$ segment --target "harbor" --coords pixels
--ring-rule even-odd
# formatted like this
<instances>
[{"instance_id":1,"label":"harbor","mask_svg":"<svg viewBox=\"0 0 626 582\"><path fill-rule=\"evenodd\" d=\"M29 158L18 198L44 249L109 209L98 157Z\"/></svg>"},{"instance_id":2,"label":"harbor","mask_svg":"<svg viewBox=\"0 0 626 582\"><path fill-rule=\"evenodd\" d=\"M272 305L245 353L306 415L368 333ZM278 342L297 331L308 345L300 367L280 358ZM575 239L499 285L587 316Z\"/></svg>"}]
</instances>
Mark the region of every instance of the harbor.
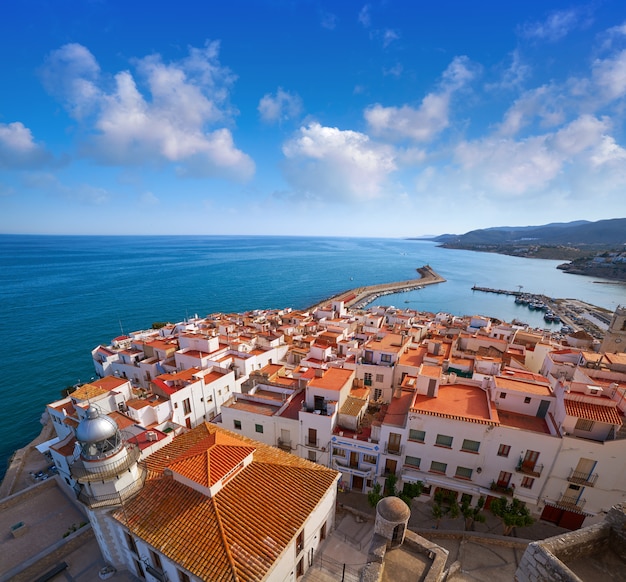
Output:
<instances>
[{"instance_id":1,"label":"harbor","mask_svg":"<svg viewBox=\"0 0 626 582\"><path fill-rule=\"evenodd\" d=\"M426 265L416 269L421 278L402 281L360 287L345 291L341 293L326 299L310 307L311 310L325 305L334 301L343 301L346 308L357 309L363 308L377 299L382 296L411 291L423 288L425 286L446 282L447 280L434 271L430 265Z\"/></svg>"},{"instance_id":2,"label":"harbor","mask_svg":"<svg viewBox=\"0 0 626 582\"><path fill-rule=\"evenodd\" d=\"M565 298L552 298L542 294L534 294L520 291L522 287L516 290L497 289L475 285L470 288L474 291L512 296L516 304L528 307L529 310L544 311L544 320L549 324L563 324L562 331L566 333L573 333L583 330L596 339L602 339L612 317L612 312L604 308L593 305L580 300Z\"/></svg>"}]
</instances>

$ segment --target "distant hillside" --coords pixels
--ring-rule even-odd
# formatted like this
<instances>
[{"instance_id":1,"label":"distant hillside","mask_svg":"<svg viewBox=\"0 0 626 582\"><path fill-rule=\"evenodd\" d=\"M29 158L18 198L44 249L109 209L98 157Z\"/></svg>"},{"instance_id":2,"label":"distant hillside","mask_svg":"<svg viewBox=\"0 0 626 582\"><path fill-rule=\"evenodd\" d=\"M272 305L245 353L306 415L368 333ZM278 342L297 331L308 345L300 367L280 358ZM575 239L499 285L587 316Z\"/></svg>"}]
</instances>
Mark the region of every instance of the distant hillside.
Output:
<instances>
[{"instance_id":1,"label":"distant hillside","mask_svg":"<svg viewBox=\"0 0 626 582\"><path fill-rule=\"evenodd\" d=\"M503 245L508 247L521 245L546 246L555 246L598 248L620 247L626 243L626 218L619 218L594 222L584 221L578 221L567 223L557 223L538 226L516 227L496 227L471 231L461 235L453 235L447 234L431 239L442 244L445 248L459 248L477 250L489 250L493 252L500 252L494 248L479 248Z\"/></svg>"}]
</instances>

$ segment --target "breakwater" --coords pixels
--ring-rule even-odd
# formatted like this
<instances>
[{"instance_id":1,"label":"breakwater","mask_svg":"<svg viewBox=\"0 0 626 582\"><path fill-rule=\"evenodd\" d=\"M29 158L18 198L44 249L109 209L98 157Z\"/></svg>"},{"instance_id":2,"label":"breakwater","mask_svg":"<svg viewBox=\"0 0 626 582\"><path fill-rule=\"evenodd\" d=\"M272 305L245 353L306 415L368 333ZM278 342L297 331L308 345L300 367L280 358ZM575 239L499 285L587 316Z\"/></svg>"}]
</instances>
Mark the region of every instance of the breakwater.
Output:
<instances>
[{"instance_id":1,"label":"breakwater","mask_svg":"<svg viewBox=\"0 0 626 582\"><path fill-rule=\"evenodd\" d=\"M344 305L348 308L359 309L364 307L381 296L387 295L419 289L427 285L442 283L447 280L436 273L429 264L416 269L420 276L420 278L401 281L360 287L345 291L341 293L326 299L310 307L310 310L324 306L333 301L344 301Z\"/></svg>"}]
</instances>

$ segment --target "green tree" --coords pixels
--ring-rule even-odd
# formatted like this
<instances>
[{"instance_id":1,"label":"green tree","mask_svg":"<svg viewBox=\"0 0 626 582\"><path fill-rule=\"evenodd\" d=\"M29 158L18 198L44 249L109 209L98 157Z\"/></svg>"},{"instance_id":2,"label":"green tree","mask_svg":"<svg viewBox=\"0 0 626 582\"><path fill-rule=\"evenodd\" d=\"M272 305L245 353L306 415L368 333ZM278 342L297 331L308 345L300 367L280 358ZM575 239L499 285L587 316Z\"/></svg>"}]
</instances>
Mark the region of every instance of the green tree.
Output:
<instances>
[{"instance_id":1,"label":"green tree","mask_svg":"<svg viewBox=\"0 0 626 582\"><path fill-rule=\"evenodd\" d=\"M434 501L432 507L432 515L434 519L435 517L436 523L436 529L439 529L439 527L441 520L444 516L444 512L443 508L438 502Z\"/></svg>"},{"instance_id":2,"label":"green tree","mask_svg":"<svg viewBox=\"0 0 626 582\"><path fill-rule=\"evenodd\" d=\"M514 498L509 502L504 496L499 499L495 499L491 502L490 509L493 514L501 519L504 527L503 535L510 535L514 527L525 527L531 525L535 522L524 502Z\"/></svg>"},{"instance_id":3,"label":"green tree","mask_svg":"<svg viewBox=\"0 0 626 582\"><path fill-rule=\"evenodd\" d=\"M377 504L383 497L382 492L382 488L380 483L376 482L371 490L367 494L368 502L371 507L376 508Z\"/></svg>"},{"instance_id":4,"label":"green tree","mask_svg":"<svg viewBox=\"0 0 626 582\"><path fill-rule=\"evenodd\" d=\"M475 506L472 506L469 498L463 499L460 509L461 513L465 519L465 530L469 531L473 531L475 522L483 523L487 520L482 510L484 507L485 499L482 495L477 501Z\"/></svg>"}]
</instances>

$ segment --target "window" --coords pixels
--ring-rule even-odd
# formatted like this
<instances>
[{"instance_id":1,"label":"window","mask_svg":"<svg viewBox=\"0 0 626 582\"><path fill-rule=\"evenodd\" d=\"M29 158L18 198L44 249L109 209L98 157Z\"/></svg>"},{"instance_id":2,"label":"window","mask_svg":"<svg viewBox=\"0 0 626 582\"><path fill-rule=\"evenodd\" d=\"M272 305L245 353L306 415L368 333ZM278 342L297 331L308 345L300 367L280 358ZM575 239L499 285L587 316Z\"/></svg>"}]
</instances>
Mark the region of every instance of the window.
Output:
<instances>
[{"instance_id":1,"label":"window","mask_svg":"<svg viewBox=\"0 0 626 582\"><path fill-rule=\"evenodd\" d=\"M416 457L406 455L405 460L405 465L411 467L413 467L419 469L420 467L421 459Z\"/></svg>"},{"instance_id":2,"label":"window","mask_svg":"<svg viewBox=\"0 0 626 582\"><path fill-rule=\"evenodd\" d=\"M463 467L459 466L458 465L456 471L455 476L456 478L467 479L471 479L473 470L470 468Z\"/></svg>"},{"instance_id":3,"label":"window","mask_svg":"<svg viewBox=\"0 0 626 582\"><path fill-rule=\"evenodd\" d=\"M226 385L224 389L224 392L227 393L230 391L229 385Z\"/></svg>"},{"instance_id":4,"label":"window","mask_svg":"<svg viewBox=\"0 0 626 582\"><path fill-rule=\"evenodd\" d=\"M531 398L529 397L525 397L524 399L524 403L527 404L531 402Z\"/></svg>"},{"instance_id":5,"label":"window","mask_svg":"<svg viewBox=\"0 0 626 582\"><path fill-rule=\"evenodd\" d=\"M453 437L451 436L444 435L438 434L436 440L436 445L439 446L444 447L451 448L453 440Z\"/></svg>"},{"instance_id":6,"label":"window","mask_svg":"<svg viewBox=\"0 0 626 582\"><path fill-rule=\"evenodd\" d=\"M500 444L499 447L497 454L498 456L507 457L509 456L510 451L511 447L508 445L504 444Z\"/></svg>"},{"instance_id":7,"label":"window","mask_svg":"<svg viewBox=\"0 0 626 582\"><path fill-rule=\"evenodd\" d=\"M524 477L521 483L521 487L531 489L534 483L534 478L528 477Z\"/></svg>"},{"instance_id":8,"label":"window","mask_svg":"<svg viewBox=\"0 0 626 582\"><path fill-rule=\"evenodd\" d=\"M190 400L188 398L183 401L183 407L185 416L186 415L190 414L191 412Z\"/></svg>"},{"instance_id":9,"label":"window","mask_svg":"<svg viewBox=\"0 0 626 582\"><path fill-rule=\"evenodd\" d=\"M178 572L179 576L179 582L191 582L191 580L188 574L179 570Z\"/></svg>"},{"instance_id":10,"label":"window","mask_svg":"<svg viewBox=\"0 0 626 582\"><path fill-rule=\"evenodd\" d=\"M377 387L374 391L374 400L377 401L382 399L382 390L378 388Z\"/></svg>"},{"instance_id":11,"label":"window","mask_svg":"<svg viewBox=\"0 0 626 582\"><path fill-rule=\"evenodd\" d=\"M500 399L505 399L506 397L506 393L504 392L500 392Z\"/></svg>"},{"instance_id":12,"label":"window","mask_svg":"<svg viewBox=\"0 0 626 582\"><path fill-rule=\"evenodd\" d=\"M364 376L364 384L367 386L372 386L372 374L370 373L365 373Z\"/></svg>"},{"instance_id":13,"label":"window","mask_svg":"<svg viewBox=\"0 0 626 582\"><path fill-rule=\"evenodd\" d=\"M472 452L476 453L479 451L480 443L480 442L468 439L464 439L462 445L461 450L467 452Z\"/></svg>"},{"instance_id":14,"label":"window","mask_svg":"<svg viewBox=\"0 0 626 582\"><path fill-rule=\"evenodd\" d=\"M382 374L376 374L376 375L375 379L377 383L382 383L384 380L384 375Z\"/></svg>"},{"instance_id":15,"label":"window","mask_svg":"<svg viewBox=\"0 0 626 582\"><path fill-rule=\"evenodd\" d=\"M303 551L304 547L304 530L302 530L298 535L296 541L296 554L298 554Z\"/></svg>"},{"instance_id":16,"label":"window","mask_svg":"<svg viewBox=\"0 0 626 582\"><path fill-rule=\"evenodd\" d=\"M128 548L135 554L138 554L138 552L136 544L134 539L129 533L125 532L125 536Z\"/></svg>"},{"instance_id":17,"label":"window","mask_svg":"<svg viewBox=\"0 0 626 582\"><path fill-rule=\"evenodd\" d=\"M334 448L333 451L333 455L339 457L346 457L346 452L344 449L338 448Z\"/></svg>"},{"instance_id":18,"label":"window","mask_svg":"<svg viewBox=\"0 0 626 582\"><path fill-rule=\"evenodd\" d=\"M222 391L220 388L218 391L218 396L222 396Z\"/></svg>"},{"instance_id":19,"label":"window","mask_svg":"<svg viewBox=\"0 0 626 582\"><path fill-rule=\"evenodd\" d=\"M430 471L433 472L438 473L445 474L447 469L447 465L448 464L439 462L433 461L431 463Z\"/></svg>"},{"instance_id":20,"label":"window","mask_svg":"<svg viewBox=\"0 0 626 582\"><path fill-rule=\"evenodd\" d=\"M158 554L151 550L150 551L151 561L155 568L161 569L162 565L160 557Z\"/></svg>"},{"instance_id":21,"label":"window","mask_svg":"<svg viewBox=\"0 0 626 582\"><path fill-rule=\"evenodd\" d=\"M255 424L255 432L258 433L263 433L263 425L259 424Z\"/></svg>"},{"instance_id":22,"label":"window","mask_svg":"<svg viewBox=\"0 0 626 582\"><path fill-rule=\"evenodd\" d=\"M242 428L242 424L240 420L234 420L234 428L237 430L241 430Z\"/></svg>"},{"instance_id":23,"label":"window","mask_svg":"<svg viewBox=\"0 0 626 582\"><path fill-rule=\"evenodd\" d=\"M579 418L576 423L575 428L575 430L587 431L591 431L594 425L594 421L581 418Z\"/></svg>"},{"instance_id":24,"label":"window","mask_svg":"<svg viewBox=\"0 0 626 582\"><path fill-rule=\"evenodd\" d=\"M425 439L425 431L413 429L409 429L409 440L412 441L419 442L423 443Z\"/></svg>"},{"instance_id":25,"label":"window","mask_svg":"<svg viewBox=\"0 0 626 582\"><path fill-rule=\"evenodd\" d=\"M208 403L213 401L213 397L210 393L210 395L208 395L206 399Z\"/></svg>"},{"instance_id":26,"label":"window","mask_svg":"<svg viewBox=\"0 0 626 582\"><path fill-rule=\"evenodd\" d=\"M381 357L381 362L386 363L391 363L392 359L392 356L389 354L382 354Z\"/></svg>"},{"instance_id":27,"label":"window","mask_svg":"<svg viewBox=\"0 0 626 582\"><path fill-rule=\"evenodd\" d=\"M376 464L377 460L377 457L374 455L363 454L363 462L369 464Z\"/></svg>"},{"instance_id":28,"label":"window","mask_svg":"<svg viewBox=\"0 0 626 582\"><path fill-rule=\"evenodd\" d=\"M316 462L316 451L312 450L309 450L308 453L308 460L314 462Z\"/></svg>"}]
</instances>

